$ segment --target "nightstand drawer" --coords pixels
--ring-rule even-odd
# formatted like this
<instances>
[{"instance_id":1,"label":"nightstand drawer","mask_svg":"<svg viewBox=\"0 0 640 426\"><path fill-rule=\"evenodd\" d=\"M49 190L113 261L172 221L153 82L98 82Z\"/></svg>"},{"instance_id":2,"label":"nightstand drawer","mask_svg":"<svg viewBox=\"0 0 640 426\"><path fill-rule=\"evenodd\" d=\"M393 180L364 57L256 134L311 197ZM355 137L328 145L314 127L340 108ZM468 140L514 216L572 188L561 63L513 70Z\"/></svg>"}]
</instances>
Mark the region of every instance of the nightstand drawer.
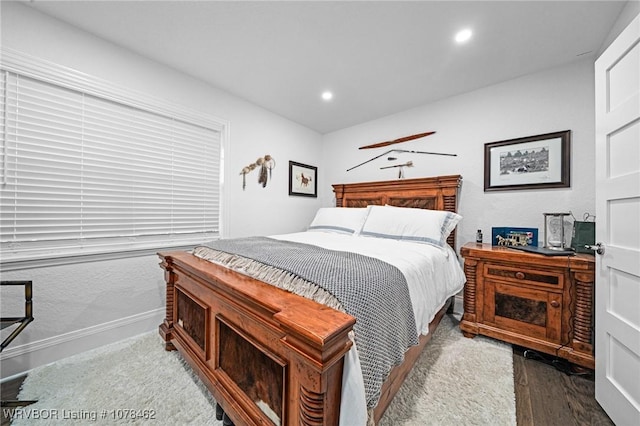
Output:
<instances>
[{"instance_id":1,"label":"nightstand drawer","mask_svg":"<svg viewBox=\"0 0 640 426\"><path fill-rule=\"evenodd\" d=\"M557 272L542 270L524 266L520 267L516 264L511 263L511 267L492 263L486 263L484 266L484 275L486 278L503 280L504 281L521 285L533 285L562 290L564 286L564 274Z\"/></svg>"}]
</instances>

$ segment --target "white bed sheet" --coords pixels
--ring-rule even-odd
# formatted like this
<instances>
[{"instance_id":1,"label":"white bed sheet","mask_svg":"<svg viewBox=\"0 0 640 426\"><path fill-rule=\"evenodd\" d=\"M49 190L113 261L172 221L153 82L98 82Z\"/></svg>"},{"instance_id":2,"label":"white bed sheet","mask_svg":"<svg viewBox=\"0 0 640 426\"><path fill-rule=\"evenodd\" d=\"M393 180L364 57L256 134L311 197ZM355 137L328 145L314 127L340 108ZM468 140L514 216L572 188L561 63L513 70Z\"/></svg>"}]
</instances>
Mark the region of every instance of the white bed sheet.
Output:
<instances>
[{"instance_id":1,"label":"white bed sheet","mask_svg":"<svg viewBox=\"0 0 640 426\"><path fill-rule=\"evenodd\" d=\"M449 246L442 248L425 244L370 237L346 235L337 233L308 231L304 232L271 236L271 238L315 245L333 250L350 251L379 259L395 266L403 273L407 281L418 333L428 334L428 326L447 299L462 290L465 282L465 276L455 252ZM342 387L342 402L340 416L340 425L356 426L367 425L367 411L363 378L355 344L345 358Z\"/></svg>"}]
</instances>

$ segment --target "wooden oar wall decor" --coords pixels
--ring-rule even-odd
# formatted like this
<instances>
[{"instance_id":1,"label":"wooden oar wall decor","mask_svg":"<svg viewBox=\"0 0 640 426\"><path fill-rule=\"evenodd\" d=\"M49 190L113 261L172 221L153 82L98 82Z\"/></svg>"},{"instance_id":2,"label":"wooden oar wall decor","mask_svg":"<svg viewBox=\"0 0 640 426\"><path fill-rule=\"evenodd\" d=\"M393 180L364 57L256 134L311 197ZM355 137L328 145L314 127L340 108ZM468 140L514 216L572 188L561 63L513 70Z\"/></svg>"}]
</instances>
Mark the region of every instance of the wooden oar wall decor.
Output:
<instances>
[{"instance_id":1,"label":"wooden oar wall decor","mask_svg":"<svg viewBox=\"0 0 640 426\"><path fill-rule=\"evenodd\" d=\"M360 147L359 149L366 149L377 148L391 145L395 144L409 141L428 136L436 133L435 131L429 132L421 133L400 138L393 140Z\"/></svg>"}]
</instances>

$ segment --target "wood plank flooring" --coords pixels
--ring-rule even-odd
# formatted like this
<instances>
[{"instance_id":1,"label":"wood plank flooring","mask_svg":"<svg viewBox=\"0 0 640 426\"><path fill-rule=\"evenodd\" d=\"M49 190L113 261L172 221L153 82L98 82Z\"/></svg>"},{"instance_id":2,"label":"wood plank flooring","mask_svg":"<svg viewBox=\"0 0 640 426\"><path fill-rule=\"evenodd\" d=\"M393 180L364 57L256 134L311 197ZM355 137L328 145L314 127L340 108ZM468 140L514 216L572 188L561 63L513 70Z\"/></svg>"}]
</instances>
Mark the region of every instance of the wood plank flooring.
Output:
<instances>
[{"instance_id":1,"label":"wood plank flooring","mask_svg":"<svg viewBox=\"0 0 640 426\"><path fill-rule=\"evenodd\" d=\"M533 359L525 358L520 348L514 348L513 363L515 391L516 397L516 414L518 426L538 426L561 425L565 426L600 425L614 425L595 399L595 386L593 373L584 376L576 375L568 375L549 364Z\"/></svg>"}]
</instances>

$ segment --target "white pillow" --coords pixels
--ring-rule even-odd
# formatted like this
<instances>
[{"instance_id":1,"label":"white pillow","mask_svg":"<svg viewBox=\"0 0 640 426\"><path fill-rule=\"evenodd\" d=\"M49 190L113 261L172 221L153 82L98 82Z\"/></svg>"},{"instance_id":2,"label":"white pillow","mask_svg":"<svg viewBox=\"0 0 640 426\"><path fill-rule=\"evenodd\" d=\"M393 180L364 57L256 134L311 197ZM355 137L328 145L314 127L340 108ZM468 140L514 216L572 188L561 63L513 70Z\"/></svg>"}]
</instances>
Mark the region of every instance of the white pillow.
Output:
<instances>
[{"instance_id":1,"label":"white pillow","mask_svg":"<svg viewBox=\"0 0 640 426\"><path fill-rule=\"evenodd\" d=\"M455 213L445 211L387 206L369 206L369 213L359 235L410 241L434 245L440 247L445 247L447 237L463 217Z\"/></svg>"},{"instance_id":2,"label":"white pillow","mask_svg":"<svg viewBox=\"0 0 640 426\"><path fill-rule=\"evenodd\" d=\"M367 212L367 208L354 208L332 207L326 207L319 209L308 229L312 231L334 232L352 235L359 232L366 217Z\"/></svg>"}]
</instances>

